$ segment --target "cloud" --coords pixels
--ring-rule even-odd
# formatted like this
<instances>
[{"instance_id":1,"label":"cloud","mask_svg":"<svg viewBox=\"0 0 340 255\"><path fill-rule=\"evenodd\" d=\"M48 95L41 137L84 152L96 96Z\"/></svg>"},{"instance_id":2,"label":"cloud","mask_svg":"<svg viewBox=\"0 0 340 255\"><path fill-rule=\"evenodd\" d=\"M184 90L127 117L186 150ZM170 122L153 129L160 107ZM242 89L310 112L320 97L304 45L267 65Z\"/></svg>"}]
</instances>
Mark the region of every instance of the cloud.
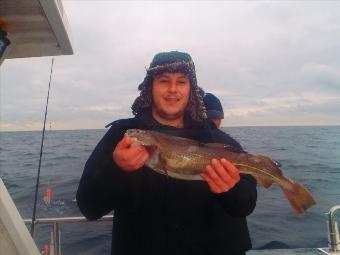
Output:
<instances>
[{"instance_id":1,"label":"cloud","mask_svg":"<svg viewBox=\"0 0 340 255\"><path fill-rule=\"evenodd\" d=\"M310 125L315 124L340 125L340 119L339 114L340 106L340 95L327 94L314 94L309 92L299 95L293 95L285 97L269 97L256 100L252 105L244 105L240 107L229 108L225 108L225 125L239 125L239 123L248 123L248 125Z\"/></svg>"},{"instance_id":2,"label":"cloud","mask_svg":"<svg viewBox=\"0 0 340 255\"><path fill-rule=\"evenodd\" d=\"M192 55L196 67L199 85L220 97L227 115L226 124L238 125L269 124L297 124L300 120L306 123L317 124L321 121L329 123L338 123L334 113L339 111L340 79L340 15L340 2L320 1L241 2L233 1L195 2L185 1L180 3L176 1L63 1L64 6L70 25L75 51L75 55L56 57L52 80L51 95L48 116L48 121L54 123L55 128L100 128L115 119L131 117L131 104L138 94L137 87L145 75L145 69L151 61L154 54L160 51L177 50L187 51ZM51 61L50 57L40 58L6 60L0 69L1 109L0 130L40 129L45 106Z\"/></svg>"},{"instance_id":3,"label":"cloud","mask_svg":"<svg viewBox=\"0 0 340 255\"><path fill-rule=\"evenodd\" d=\"M290 110L294 110L302 106L317 105L323 104L333 100L335 101L340 99L340 97L325 96L319 98L312 94L308 96L300 96L278 97L264 98L256 100L252 105L245 106L226 109L226 116L239 116L244 117L249 115L258 113L275 112L285 110L283 109Z\"/></svg>"},{"instance_id":4,"label":"cloud","mask_svg":"<svg viewBox=\"0 0 340 255\"><path fill-rule=\"evenodd\" d=\"M306 64L302 66L302 75L306 84L308 84L311 86L325 90L328 90L333 91L336 93L340 93L340 67L338 66L333 66L328 64L312 63L306 63Z\"/></svg>"}]
</instances>

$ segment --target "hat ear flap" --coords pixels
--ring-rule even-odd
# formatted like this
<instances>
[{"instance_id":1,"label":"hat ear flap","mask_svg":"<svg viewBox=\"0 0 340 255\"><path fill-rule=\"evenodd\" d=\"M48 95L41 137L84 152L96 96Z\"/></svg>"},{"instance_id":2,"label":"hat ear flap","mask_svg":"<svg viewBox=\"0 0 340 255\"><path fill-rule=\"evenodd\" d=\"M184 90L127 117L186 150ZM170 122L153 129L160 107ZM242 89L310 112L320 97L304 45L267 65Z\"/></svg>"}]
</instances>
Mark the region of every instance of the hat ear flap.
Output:
<instances>
[{"instance_id":1,"label":"hat ear flap","mask_svg":"<svg viewBox=\"0 0 340 255\"><path fill-rule=\"evenodd\" d=\"M151 107L152 105L152 77L148 75L147 75L142 83L138 86L138 90L140 91L140 95L136 98L131 108L132 110L132 112L135 116L141 113L147 108Z\"/></svg>"},{"instance_id":2,"label":"hat ear flap","mask_svg":"<svg viewBox=\"0 0 340 255\"><path fill-rule=\"evenodd\" d=\"M191 86L190 96L189 97L189 101L186 110L187 114L193 119L197 121L201 121L207 118L206 113L206 109L203 102L203 97L204 93L203 89L198 86L196 85L198 84L195 84Z\"/></svg>"},{"instance_id":3,"label":"hat ear flap","mask_svg":"<svg viewBox=\"0 0 340 255\"><path fill-rule=\"evenodd\" d=\"M142 83L140 85L139 83L138 90L140 91L144 89L145 87L153 85L152 84L152 76L147 74L144 79Z\"/></svg>"}]
</instances>

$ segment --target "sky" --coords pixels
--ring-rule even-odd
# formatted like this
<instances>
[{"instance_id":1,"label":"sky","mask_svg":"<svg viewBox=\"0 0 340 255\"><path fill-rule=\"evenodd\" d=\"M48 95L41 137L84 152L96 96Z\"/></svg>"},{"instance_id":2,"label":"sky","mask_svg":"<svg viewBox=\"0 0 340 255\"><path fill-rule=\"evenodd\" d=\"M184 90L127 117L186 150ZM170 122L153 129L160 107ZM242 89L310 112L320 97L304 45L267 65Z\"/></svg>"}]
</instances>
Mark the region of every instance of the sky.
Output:
<instances>
[{"instance_id":1,"label":"sky","mask_svg":"<svg viewBox=\"0 0 340 255\"><path fill-rule=\"evenodd\" d=\"M100 128L117 119L132 117L131 106L138 93L137 87L145 77L146 70L155 54L164 51L178 50L190 53L195 63L199 87L220 97L226 115L221 126L331 125L340 125L340 1L76 1L64 0L63 5L68 18L75 55L55 57L47 119L47 129L85 129ZM51 63L51 57L35 58L5 60L0 69L0 131L42 130Z\"/></svg>"}]
</instances>

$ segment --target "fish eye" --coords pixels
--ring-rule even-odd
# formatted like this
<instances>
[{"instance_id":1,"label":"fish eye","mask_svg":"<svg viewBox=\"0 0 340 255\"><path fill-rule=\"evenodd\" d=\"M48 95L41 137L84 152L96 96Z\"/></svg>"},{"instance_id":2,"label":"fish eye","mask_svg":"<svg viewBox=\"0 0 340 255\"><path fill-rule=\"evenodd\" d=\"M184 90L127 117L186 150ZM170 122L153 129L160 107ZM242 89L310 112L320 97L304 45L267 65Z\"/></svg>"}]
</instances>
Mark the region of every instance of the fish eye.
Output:
<instances>
[{"instance_id":1,"label":"fish eye","mask_svg":"<svg viewBox=\"0 0 340 255\"><path fill-rule=\"evenodd\" d=\"M273 159L274 164L279 167L283 166L278 162L279 161L274 160Z\"/></svg>"}]
</instances>

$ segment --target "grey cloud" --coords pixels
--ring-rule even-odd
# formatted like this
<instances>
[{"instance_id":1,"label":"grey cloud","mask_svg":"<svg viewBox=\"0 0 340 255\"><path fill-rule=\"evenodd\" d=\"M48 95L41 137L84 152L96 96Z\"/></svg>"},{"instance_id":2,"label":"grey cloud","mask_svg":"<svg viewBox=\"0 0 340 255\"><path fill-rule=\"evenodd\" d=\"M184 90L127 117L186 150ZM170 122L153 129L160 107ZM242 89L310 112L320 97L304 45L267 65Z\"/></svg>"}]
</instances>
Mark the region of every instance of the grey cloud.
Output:
<instances>
[{"instance_id":1,"label":"grey cloud","mask_svg":"<svg viewBox=\"0 0 340 255\"><path fill-rule=\"evenodd\" d=\"M197 70L199 84L207 91L215 91L226 109L236 110L226 123L237 125L244 125L256 123L296 123L299 119L299 114L312 123L324 119L330 120L339 105L333 101L315 104L304 101L291 107L271 107L266 99L287 98L306 94L317 95L339 95L340 45L340 3L336 2L298 1L286 2L173 2L71 1L63 1L71 28L75 50L75 55L56 57L51 94L49 120L60 123L63 128L68 125L75 129L79 125L83 128L88 125L101 127L112 119L131 116L130 105L138 94L137 87L145 75L145 69L156 52L170 50L180 50L187 51L193 56ZM50 58L21 60L6 60L1 69L1 124L37 122L41 121L46 97L50 62ZM318 113L305 116L305 112ZM249 111L248 115L236 114L240 113Z\"/></svg>"}]
</instances>

